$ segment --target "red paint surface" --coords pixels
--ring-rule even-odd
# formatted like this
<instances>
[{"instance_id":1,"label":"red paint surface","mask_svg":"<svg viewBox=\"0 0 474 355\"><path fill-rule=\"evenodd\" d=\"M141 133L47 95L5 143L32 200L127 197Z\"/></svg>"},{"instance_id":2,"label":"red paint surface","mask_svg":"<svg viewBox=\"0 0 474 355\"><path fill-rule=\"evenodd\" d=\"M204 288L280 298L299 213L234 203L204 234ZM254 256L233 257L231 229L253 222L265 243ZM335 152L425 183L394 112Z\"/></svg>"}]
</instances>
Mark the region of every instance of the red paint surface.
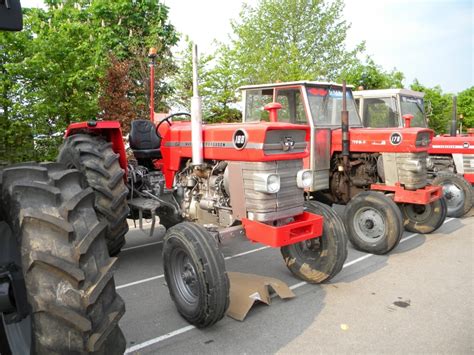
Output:
<instances>
[{"instance_id":1,"label":"red paint surface","mask_svg":"<svg viewBox=\"0 0 474 355\"><path fill-rule=\"evenodd\" d=\"M276 227L263 223L246 219L242 219L242 223L244 227L247 236L251 241L261 243L273 247L281 247L321 236L323 229L323 218L322 216L306 212L301 213L303 214L294 217L295 221L283 226Z\"/></svg>"},{"instance_id":2,"label":"red paint surface","mask_svg":"<svg viewBox=\"0 0 474 355\"><path fill-rule=\"evenodd\" d=\"M384 184L372 184L370 189L374 190L390 192L394 193L394 202L399 203L404 203L425 205L435 201L442 197L442 186L437 186L429 185L421 189L413 190L408 190L398 184L394 186L388 186Z\"/></svg>"}]
</instances>

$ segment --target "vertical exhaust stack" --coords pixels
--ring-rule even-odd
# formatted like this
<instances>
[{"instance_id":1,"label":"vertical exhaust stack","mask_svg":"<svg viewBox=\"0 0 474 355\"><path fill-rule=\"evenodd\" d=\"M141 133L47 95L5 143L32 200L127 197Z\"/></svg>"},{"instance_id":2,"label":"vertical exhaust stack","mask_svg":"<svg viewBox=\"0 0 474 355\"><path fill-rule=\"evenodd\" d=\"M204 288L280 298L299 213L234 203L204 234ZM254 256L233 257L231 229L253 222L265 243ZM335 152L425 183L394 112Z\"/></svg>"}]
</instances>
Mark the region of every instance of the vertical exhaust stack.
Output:
<instances>
[{"instance_id":1,"label":"vertical exhaust stack","mask_svg":"<svg viewBox=\"0 0 474 355\"><path fill-rule=\"evenodd\" d=\"M347 109L346 90L346 84L345 79L342 84L342 105L341 118L342 140L342 153L345 170L349 167L349 148L350 150L349 141L349 118Z\"/></svg>"},{"instance_id":2,"label":"vertical exhaust stack","mask_svg":"<svg viewBox=\"0 0 474 355\"><path fill-rule=\"evenodd\" d=\"M347 199L350 199L350 167L349 156L350 152L349 129L349 117L347 109L346 89L346 82L345 79L342 83L342 104L341 119L342 141L342 149L343 165L343 169L345 173L346 179L346 189Z\"/></svg>"},{"instance_id":3,"label":"vertical exhaust stack","mask_svg":"<svg viewBox=\"0 0 474 355\"><path fill-rule=\"evenodd\" d=\"M453 105L452 118L450 131L450 135L452 136L456 136L457 132L457 97L455 96L453 96Z\"/></svg>"},{"instance_id":4,"label":"vertical exhaust stack","mask_svg":"<svg viewBox=\"0 0 474 355\"><path fill-rule=\"evenodd\" d=\"M150 119L154 124L154 92L155 70L155 61L157 54L157 49L152 47L149 51L148 56L150 60L149 66L150 68L150 84L149 82L150 88L149 106L150 112Z\"/></svg>"},{"instance_id":5,"label":"vertical exhaust stack","mask_svg":"<svg viewBox=\"0 0 474 355\"><path fill-rule=\"evenodd\" d=\"M193 60L193 95L191 103L191 113L192 147L192 165L202 165L203 163L202 129L202 103L201 98L199 95L198 84L199 80L198 73L198 56L197 45L193 44L192 58Z\"/></svg>"}]
</instances>

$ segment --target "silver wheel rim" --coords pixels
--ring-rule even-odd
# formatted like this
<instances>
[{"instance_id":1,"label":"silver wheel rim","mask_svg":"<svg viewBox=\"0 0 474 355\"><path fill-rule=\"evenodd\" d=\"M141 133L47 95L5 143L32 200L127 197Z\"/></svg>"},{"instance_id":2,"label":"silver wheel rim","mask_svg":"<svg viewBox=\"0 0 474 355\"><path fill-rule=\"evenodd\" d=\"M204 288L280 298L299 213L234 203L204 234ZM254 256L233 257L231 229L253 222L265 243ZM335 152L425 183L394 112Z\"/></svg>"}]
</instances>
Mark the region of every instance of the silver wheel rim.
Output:
<instances>
[{"instance_id":1,"label":"silver wheel rim","mask_svg":"<svg viewBox=\"0 0 474 355\"><path fill-rule=\"evenodd\" d=\"M442 184L443 192L448 208L448 212L455 211L464 204L465 196L464 191L460 187L453 183L447 182L448 183Z\"/></svg>"},{"instance_id":2,"label":"silver wheel rim","mask_svg":"<svg viewBox=\"0 0 474 355\"><path fill-rule=\"evenodd\" d=\"M408 219L414 222L424 223L431 216L432 212L432 204L425 205L407 204L409 205L405 205L405 209L406 215Z\"/></svg>"},{"instance_id":3,"label":"silver wheel rim","mask_svg":"<svg viewBox=\"0 0 474 355\"><path fill-rule=\"evenodd\" d=\"M3 315L1 317L8 343L12 354L31 354L31 318L32 317L28 316L19 322L10 324L6 324Z\"/></svg>"},{"instance_id":4,"label":"silver wheel rim","mask_svg":"<svg viewBox=\"0 0 474 355\"><path fill-rule=\"evenodd\" d=\"M360 239L370 243L376 242L385 237L386 231L386 223L385 218L382 213L377 210L372 208L365 207L360 209L355 213L353 221L353 225L356 232Z\"/></svg>"}]
</instances>

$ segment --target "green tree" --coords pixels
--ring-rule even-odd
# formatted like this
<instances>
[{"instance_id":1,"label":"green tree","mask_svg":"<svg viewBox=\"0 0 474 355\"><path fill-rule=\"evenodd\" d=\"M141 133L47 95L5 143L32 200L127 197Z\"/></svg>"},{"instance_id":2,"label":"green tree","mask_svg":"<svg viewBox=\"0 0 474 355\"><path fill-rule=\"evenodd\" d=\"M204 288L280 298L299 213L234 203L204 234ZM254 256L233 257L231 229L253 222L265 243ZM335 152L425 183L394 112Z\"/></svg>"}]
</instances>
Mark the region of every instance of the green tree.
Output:
<instances>
[{"instance_id":1,"label":"green tree","mask_svg":"<svg viewBox=\"0 0 474 355\"><path fill-rule=\"evenodd\" d=\"M241 83L250 84L281 81L326 79L331 80L336 79L341 69L355 60L356 56L363 48L363 43L350 51L346 49L345 43L347 32L350 26L342 19L343 1L339 0L330 1L324 0L261 0L255 8L245 4L237 21L232 22L233 33L231 37L231 45L233 56Z\"/></svg>"},{"instance_id":2,"label":"green tree","mask_svg":"<svg viewBox=\"0 0 474 355\"><path fill-rule=\"evenodd\" d=\"M225 45L221 44L216 52L214 56L214 66L208 71L207 91L210 96L209 101L210 108L207 119L210 122L236 122L240 121L242 116L240 111L232 106L239 98L237 91L239 80L237 73L238 69L232 55L232 49Z\"/></svg>"},{"instance_id":3,"label":"green tree","mask_svg":"<svg viewBox=\"0 0 474 355\"><path fill-rule=\"evenodd\" d=\"M459 93L457 98L458 114L463 115L463 126L466 128L470 128L474 127L474 86L473 86Z\"/></svg>"},{"instance_id":4,"label":"green tree","mask_svg":"<svg viewBox=\"0 0 474 355\"><path fill-rule=\"evenodd\" d=\"M395 69L395 68L388 72L384 70L381 66L376 64L373 59L367 56L364 62L357 62L343 69L337 80L339 81L346 80L348 84L354 85L357 88L361 86L365 90L395 88L403 88L403 83L404 77L403 73Z\"/></svg>"},{"instance_id":5,"label":"green tree","mask_svg":"<svg viewBox=\"0 0 474 355\"><path fill-rule=\"evenodd\" d=\"M190 112L191 100L193 93L193 74L192 51L193 42L187 37L185 37L183 47L177 54L177 61L178 69L176 73L171 79L171 84L173 88L173 94L169 100L169 105L175 108L186 112ZM209 66L213 58L212 56L200 52L198 47L199 65L198 64L199 85L199 93L202 98L202 102L204 118L206 117L210 109L209 74Z\"/></svg>"},{"instance_id":6,"label":"green tree","mask_svg":"<svg viewBox=\"0 0 474 355\"><path fill-rule=\"evenodd\" d=\"M6 122L14 121L18 132L23 131L35 137L35 149L30 149L38 160L54 159L64 130L70 122L94 119L98 116L111 117L104 109L110 105L99 108L99 98L111 102L113 97L104 97L114 92L103 79L111 67L110 58L117 57L119 61L129 62L131 86L124 94L131 104L136 117L147 117L148 83L148 70L146 54L150 45L158 48L155 97L158 108L164 105L166 96L172 92L169 84L163 79L175 70L170 49L178 41L178 35L167 20L168 10L166 6L155 1L143 0L132 1L124 0L111 1L99 0L46 0L47 9L33 9L25 11L24 32L15 34L0 33L1 59L0 99L2 132L6 132ZM21 121L26 131L17 128ZM31 160L30 156L22 158Z\"/></svg>"},{"instance_id":7,"label":"green tree","mask_svg":"<svg viewBox=\"0 0 474 355\"><path fill-rule=\"evenodd\" d=\"M416 78L411 87L412 90L423 92L425 93L424 99L425 111L427 116L429 127L433 129L438 134L442 134L449 131L449 126L452 110L452 95L444 93L439 85L432 88L424 87Z\"/></svg>"}]
</instances>

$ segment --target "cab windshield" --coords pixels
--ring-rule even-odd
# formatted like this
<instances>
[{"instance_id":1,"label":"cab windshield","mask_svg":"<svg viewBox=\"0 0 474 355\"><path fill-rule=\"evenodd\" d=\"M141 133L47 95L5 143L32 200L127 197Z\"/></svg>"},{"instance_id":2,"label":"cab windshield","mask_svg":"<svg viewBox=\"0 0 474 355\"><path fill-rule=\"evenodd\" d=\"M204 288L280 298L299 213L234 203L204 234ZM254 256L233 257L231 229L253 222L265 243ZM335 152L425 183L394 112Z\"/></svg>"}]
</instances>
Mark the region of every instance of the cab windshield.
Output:
<instances>
[{"instance_id":1,"label":"cab windshield","mask_svg":"<svg viewBox=\"0 0 474 355\"><path fill-rule=\"evenodd\" d=\"M415 117L411 120L411 127L426 127L425 117L424 112L423 99L414 97L406 96L400 96L400 103L402 116L406 114L410 114Z\"/></svg>"},{"instance_id":2,"label":"cab windshield","mask_svg":"<svg viewBox=\"0 0 474 355\"><path fill-rule=\"evenodd\" d=\"M316 126L332 126L339 127L341 124L341 119L342 101L343 97L342 92L342 88L335 88L331 87L325 88L309 87L307 91L310 109ZM346 91L347 107L349 115L349 126L362 126L351 91Z\"/></svg>"},{"instance_id":3,"label":"cab windshield","mask_svg":"<svg viewBox=\"0 0 474 355\"><path fill-rule=\"evenodd\" d=\"M383 97L379 98L364 98L363 103L363 122L365 127L376 128L399 127L398 114L396 108L396 103L395 98L389 97Z\"/></svg>"}]
</instances>

